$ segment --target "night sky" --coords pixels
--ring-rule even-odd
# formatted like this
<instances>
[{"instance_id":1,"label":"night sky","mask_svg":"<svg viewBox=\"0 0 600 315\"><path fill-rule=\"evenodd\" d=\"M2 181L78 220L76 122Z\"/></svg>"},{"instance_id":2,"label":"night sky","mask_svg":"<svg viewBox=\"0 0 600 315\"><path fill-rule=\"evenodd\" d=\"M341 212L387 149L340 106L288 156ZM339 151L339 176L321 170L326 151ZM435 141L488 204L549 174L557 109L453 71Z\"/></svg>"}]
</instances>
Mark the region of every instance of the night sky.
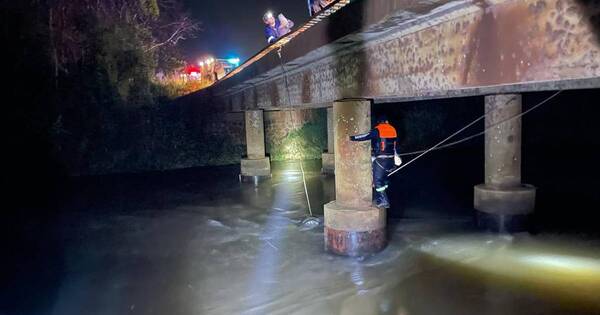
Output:
<instances>
[{"instance_id":1,"label":"night sky","mask_svg":"<svg viewBox=\"0 0 600 315\"><path fill-rule=\"evenodd\" d=\"M211 54L218 58L240 57L242 61L252 56L266 46L266 40L264 36L264 25L262 21L262 16L267 10L271 10L274 14L281 13L293 20L296 26L308 20L307 0L231 0L227 1L211 0L184 0L185 5L195 19L202 23L202 31L197 38L185 41L183 45L188 62L207 54Z\"/></svg>"}]
</instances>

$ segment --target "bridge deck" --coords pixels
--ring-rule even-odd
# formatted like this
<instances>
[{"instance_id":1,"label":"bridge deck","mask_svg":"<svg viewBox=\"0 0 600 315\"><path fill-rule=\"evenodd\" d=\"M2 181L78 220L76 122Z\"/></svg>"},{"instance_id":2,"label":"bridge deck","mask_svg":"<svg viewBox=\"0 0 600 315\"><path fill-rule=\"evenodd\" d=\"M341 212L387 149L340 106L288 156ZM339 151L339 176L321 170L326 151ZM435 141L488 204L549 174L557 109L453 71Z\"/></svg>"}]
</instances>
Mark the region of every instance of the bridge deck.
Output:
<instances>
[{"instance_id":1,"label":"bridge deck","mask_svg":"<svg viewBox=\"0 0 600 315\"><path fill-rule=\"evenodd\" d=\"M276 109L294 107L320 107L342 98L370 98L377 102L394 102L420 99L545 90L591 88L600 88L600 7L593 2L577 0L489 0L485 1L415 0L364 0L351 3L318 22L309 22L311 27L293 34L294 39L284 39L276 45L282 47L282 61L273 47L262 52L242 69L205 91L217 105L234 112L251 108Z\"/></svg>"}]
</instances>

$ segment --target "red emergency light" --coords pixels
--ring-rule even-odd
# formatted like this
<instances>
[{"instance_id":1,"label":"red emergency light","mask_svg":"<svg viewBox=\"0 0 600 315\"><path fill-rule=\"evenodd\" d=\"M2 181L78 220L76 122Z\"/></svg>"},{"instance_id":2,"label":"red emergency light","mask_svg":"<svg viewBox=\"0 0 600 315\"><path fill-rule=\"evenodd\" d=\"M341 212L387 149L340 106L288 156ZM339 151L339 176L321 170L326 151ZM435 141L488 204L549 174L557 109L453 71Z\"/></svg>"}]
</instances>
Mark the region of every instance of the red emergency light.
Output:
<instances>
[{"instance_id":1,"label":"red emergency light","mask_svg":"<svg viewBox=\"0 0 600 315\"><path fill-rule=\"evenodd\" d=\"M189 75L193 74L191 73L196 73L200 74L201 73L201 69L199 66L192 64L190 64L185 67L185 73Z\"/></svg>"}]
</instances>

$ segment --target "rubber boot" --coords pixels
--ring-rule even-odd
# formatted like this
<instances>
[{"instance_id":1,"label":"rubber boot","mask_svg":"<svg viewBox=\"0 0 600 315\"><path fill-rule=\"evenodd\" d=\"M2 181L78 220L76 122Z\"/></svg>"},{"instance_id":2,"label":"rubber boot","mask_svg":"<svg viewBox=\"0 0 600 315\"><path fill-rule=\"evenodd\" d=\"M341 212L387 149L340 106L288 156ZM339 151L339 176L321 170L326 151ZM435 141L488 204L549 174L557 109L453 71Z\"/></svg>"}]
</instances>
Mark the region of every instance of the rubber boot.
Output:
<instances>
[{"instance_id":1,"label":"rubber boot","mask_svg":"<svg viewBox=\"0 0 600 315\"><path fill-rule=\"evenodd\" d=\"M375 203L376 207L381 208L390 208L390 205L386 194L385 191L379 192L376 191L375 194Z\"/></svg>"}]
</instances>

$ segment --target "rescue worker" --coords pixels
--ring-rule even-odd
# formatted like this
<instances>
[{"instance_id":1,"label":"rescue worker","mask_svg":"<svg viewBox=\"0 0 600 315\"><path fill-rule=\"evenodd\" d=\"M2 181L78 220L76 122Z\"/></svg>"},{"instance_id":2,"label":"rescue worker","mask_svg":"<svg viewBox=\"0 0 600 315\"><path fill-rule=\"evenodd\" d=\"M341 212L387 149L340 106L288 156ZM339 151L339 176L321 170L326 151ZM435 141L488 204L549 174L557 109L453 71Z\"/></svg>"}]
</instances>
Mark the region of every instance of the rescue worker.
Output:
<instances>
[{"instance_id":1,"label":"rescue worker","mask_svg":"<svg viewBox=\"0 0 600 315\"><path fill-rule=\"evenodd\" d=\"M265 25L265 38L267 39L267 43L270 44L274 42L279 38L284 36L292 30L294 23L292 20L288 19L281 13L275 18L271 12L268 12L263 15L263 21Z\"/></svg>"},{"instance_id":2,"label":"rescue worker","mask_svg":"<svg viewBox=\"0 0 600 315\"><path fill-rule=\"evenodd\" d=\"M394 169L394 165L399 166L402 162L398 154L397 135L396 129L390 124L385 116L378 118L376 126L368 133L350 136L350 141L371 141L372 152L373 183L375 190L374 199L376 207L385 208L389 208L390 204L385 191L388 187L388 174Z\"/></svg>"},{"instance_id":3,"label":"rescue worker","mask_svg":"<svg viewBox=\"0 0 600 315\"><path fill-rule=\"evenodd\" d=\"M268 12L263 15L263 21L265 25L265 36L267 40L267 43L270 44L276 41L280 36L279 31L280 25L280 21L274 17L272 13Z\"/></svg>"},{"instance_id":4,"label":"rescue worker","mask_svg":"<svg viewBox=\"0 0 600 315\"><path fill-rule=\"evenodd\" d=\"M335 1L333 0L308 0L309 16L313 16L319 13L320 11Z\"/></svg>"}]
</instances>

